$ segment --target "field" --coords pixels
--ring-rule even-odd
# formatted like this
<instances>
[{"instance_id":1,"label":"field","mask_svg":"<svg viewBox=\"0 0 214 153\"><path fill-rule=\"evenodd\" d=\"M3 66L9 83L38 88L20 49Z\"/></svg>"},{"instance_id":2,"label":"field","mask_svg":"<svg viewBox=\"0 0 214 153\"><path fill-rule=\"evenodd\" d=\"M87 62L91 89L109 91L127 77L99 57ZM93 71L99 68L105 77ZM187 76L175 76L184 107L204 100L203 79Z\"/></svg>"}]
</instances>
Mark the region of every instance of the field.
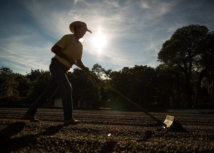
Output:
<instances>
[{"instance_id":1,"label":"field","mask_svg":"<svg viewBox=\"0 0 214 153\"><path fill-rule=\"evenodd\" d=\"M21 119L27 108L0 108L0 152L67 152L125 152L156 152L214 152L214 114L193 114L159 113L151 112L154 116L163 121L167 115L173 115L183 126L188 132L182 132L170 130L166 130L156 125L156 122L142 112L124 112L104 110L102 111L74 110L74 117L82 122L76 125L63 126L63 116L62 109L39 109L36 117L41 121L38 123L31 122Z\"/></svg>"}]
</instances>

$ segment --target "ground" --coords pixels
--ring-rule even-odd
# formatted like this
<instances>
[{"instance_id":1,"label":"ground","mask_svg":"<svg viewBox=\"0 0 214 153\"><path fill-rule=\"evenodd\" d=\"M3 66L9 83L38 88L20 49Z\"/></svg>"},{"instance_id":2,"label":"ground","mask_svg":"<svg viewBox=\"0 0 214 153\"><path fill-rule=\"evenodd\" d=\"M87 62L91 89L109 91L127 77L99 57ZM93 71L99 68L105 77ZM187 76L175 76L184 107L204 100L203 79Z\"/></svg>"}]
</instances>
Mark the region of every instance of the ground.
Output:
<instances>
[{"instance_id":1,"label":"ground","mask_svg":"<svg viewBox=\"0 0 214 153\"><path fill-rule=\"evenodd\" d=\"M156 152L214 152L214 114L192 114L170 113L159 113L151 112L152 115L163 121L167 115L173 115L183 126L188 132L184 132L165 130L157 125L155 121L142 112L126 112L103 110L104 111L73 110L74 118L79 120L82 122L76 125L63 126L63 114L62 109L39 109L36 116L41 121L38 123L30 122L22 119L23 114L26 112L27 108L0 108L0 152L67 152L125 152Z\"/></svg>"}]
</instances>

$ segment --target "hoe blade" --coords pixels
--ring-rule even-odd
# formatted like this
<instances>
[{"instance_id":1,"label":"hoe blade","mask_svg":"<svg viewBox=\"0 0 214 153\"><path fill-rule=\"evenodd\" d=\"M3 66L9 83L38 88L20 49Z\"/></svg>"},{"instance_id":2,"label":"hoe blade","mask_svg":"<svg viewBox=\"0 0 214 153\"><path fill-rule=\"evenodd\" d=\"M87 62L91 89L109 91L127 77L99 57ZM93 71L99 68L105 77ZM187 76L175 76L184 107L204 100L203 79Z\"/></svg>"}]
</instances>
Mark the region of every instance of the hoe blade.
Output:
<instances>
[{"instance_id":1,"label":"hoe blade","mask_svg":"<svg viewBox=\"0 0 214 153\"><path fill-rule=\"evenodd\" d=\"M174 120L174 116L167 115L165 120L164 123L164 125L165 123L167 128L168 128L173 124Z\"/></svg>"}]
</instances>

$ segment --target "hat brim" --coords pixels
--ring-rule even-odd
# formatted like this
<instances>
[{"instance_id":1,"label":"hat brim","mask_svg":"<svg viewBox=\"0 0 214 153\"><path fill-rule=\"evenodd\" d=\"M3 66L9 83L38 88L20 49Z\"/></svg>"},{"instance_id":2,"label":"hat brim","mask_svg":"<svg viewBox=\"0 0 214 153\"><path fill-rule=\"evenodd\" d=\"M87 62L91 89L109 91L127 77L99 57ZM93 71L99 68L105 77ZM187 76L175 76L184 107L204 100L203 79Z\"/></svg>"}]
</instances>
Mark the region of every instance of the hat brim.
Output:
<instances>
[{"instance_id":1,"label":"hat brim","mask_svg":"<svg viewBox=\"0 0 214 153\"><path fill-rule=\"evenodd\" d=\"M78 26L85 28L86 30L87 31L91 33L93 32L87 28L86 24L82 22L77 21L72 23L71 23L69 27L71 32L74 33L74 29L77 25Z\"/></svg>"}]
</instances>

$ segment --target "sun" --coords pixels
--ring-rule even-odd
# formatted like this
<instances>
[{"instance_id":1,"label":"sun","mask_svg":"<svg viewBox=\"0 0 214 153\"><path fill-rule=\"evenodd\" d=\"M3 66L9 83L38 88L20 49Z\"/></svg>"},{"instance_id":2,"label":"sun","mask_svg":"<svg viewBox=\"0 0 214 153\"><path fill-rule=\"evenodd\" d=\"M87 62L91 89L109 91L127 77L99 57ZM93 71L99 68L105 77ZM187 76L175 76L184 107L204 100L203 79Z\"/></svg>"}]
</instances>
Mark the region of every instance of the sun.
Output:
<instances>
[{"instance_id":1,"label":"sun","mask_svg":"<svg viewBox=\"0 0 214 153\"><path fill-rule=\"evenodd\" d=\"M107 41L107 40L104 34L103 34L101 29L99 29L98 34L94 37L93 42L94 46L98 49L98 52L101 52L106 45Z\"/></svg>"}]
</instances>

